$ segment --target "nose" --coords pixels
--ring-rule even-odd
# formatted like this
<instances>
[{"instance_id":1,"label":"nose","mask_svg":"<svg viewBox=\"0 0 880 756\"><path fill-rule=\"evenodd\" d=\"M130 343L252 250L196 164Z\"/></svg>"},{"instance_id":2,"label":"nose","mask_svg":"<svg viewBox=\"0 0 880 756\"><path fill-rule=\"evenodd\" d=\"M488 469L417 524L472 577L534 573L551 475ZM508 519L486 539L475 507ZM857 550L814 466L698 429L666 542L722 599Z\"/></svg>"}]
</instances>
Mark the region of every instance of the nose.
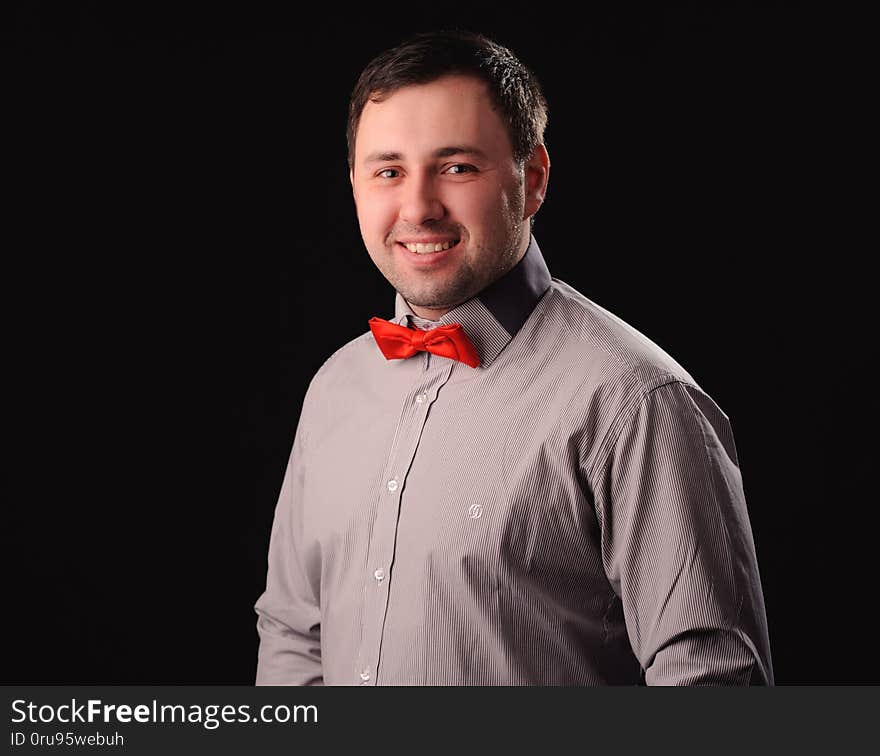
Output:
<instances>
[{"instance_id":1,"label":"nose","mask_svg":"<svg viewBox=\"0 0 880 756\"><path fill-rule=\"evenodd\" d=\"M444 216L445 210L432 176L425 174L412 174L407 179L402 189L401 204L399 213L401 220L413 226L419 226L430 220L439 220Z\"/></svg>"}]
</instances>

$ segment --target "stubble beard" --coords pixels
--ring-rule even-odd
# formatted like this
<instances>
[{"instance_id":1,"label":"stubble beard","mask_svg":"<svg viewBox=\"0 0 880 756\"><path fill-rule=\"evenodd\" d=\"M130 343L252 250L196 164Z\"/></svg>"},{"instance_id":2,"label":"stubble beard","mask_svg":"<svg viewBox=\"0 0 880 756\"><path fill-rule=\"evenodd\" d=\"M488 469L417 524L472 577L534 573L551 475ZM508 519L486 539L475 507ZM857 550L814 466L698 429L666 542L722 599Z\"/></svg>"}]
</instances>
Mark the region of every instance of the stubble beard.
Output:
<instances>
[{"instance_id":1,"label":"stubble beard","mask_svg":"<svg viewBox=\"0 0 880 756\"><path fill-rule=\"evenodd\" d=\"M507 209L503 231L497 243L503 247L499 256L496 249L476 248L471 259L463 261L449 280L431 280L431 272L426 272L424 281L408 281L394 269L385 276L409 304L433 310L449 310L470 299L510 270L516 262L522 237L521 217L523 198L517 196Z\"/></svg>"},{"instance_id":2,"label":"stubble beard","mask_svg":"<svg viewBox=\"0 0 880 756\"><path fill-rule=\"evenodd\" d=\"M426 272L424 281L407 281L405 276L399 275L395 270L391 283L409 304L432 310L449 310L470 299L503 275L512 268L518 252L519 239L509 236L502 241L505 248L500 256L488 256L484 250L476 249L476 260L492 261L480 267L473 265L471 260L463 261L455 271L451 278L442 280L431 280L431 272Z\"/></svg>"}]
</instances>

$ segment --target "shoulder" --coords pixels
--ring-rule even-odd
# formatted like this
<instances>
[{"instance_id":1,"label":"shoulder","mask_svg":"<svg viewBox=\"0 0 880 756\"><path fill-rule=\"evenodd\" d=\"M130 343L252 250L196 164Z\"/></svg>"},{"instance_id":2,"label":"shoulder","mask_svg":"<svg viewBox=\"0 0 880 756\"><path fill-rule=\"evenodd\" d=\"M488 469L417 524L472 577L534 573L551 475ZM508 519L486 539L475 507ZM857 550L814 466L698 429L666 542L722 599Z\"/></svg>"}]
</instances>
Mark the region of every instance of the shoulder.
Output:
<instances>
[{"instance_id":1,"label":"shoulder","mask_svg":"<svg viewBox=\"0 0 880 756\"><path fill-rule=\"evenodd\" d=\"M368 364L375 361L377 349L372 333L368 330L344 344L327 357L313 375L308 385L301 408L301 423L309 424L311 418L320 417L333 402L339 391L351 384L352 375L361 375Z\"/></svg>"},{"instance_id":2,"label":"shoulder","mask_svg":"<svg viewBox=\"0 0 880 756\"><path fill-rule=\"evenodd\" d=\"M592 430L583 436L590 468L600 467L622 430L643 408L658 403L674 406L685 419L698 409L709 412L723 423L727 418L683 365L655 341L621 318L590 299L565 282L554 277L532 334L535 341L556 343L561 347L554 350L560 363L557 372L564 370L575 375L576 387L570 396L570 413L574 421Z\"/></svg>"},{"instance_id":3,"label":"shoulder","mask_svg":"<svg viewBox=\"0 0 880 756\"><path fill-rule=\"evenodd\" d=\"M630 385L633 391L642 395L663 384L678 381L697 386L696 380L676 359L652 339L618 316L593 301L565 282L554 278L547 294L547 300L542 315L546 327L556 332L555 337L563 342L569 359L587 373L591 383L611 384L618 383Z\"/></svg>"},{"instance_id":4,"label":"shoulder","mask_svg":"<svg viewBox=\"0 0 880 756\"><path fill-rule=\"evenodd\" d=\"M336 387L350 382L352 375L357 375L369 361L375 361L377 348L372 332L368 330L347 342L333 352L322 364L317 370L311 379L307 393L307 400L323 392L332 392Z\"/></svg>"},{"instance_id":5,"label":"shoulder","mask_svg":"<svg viewBox=\"0 0 880 756\"><path fill-rule=\"evenodd\" d=\"M315 431L327 422L327 418L333 416L333 409L339 405L340 396L344 396L346 389L352 385L352 376L363 374L370 361L375 362L378 349L371 331L367 331L345 343L328 356L313 374L308 384L301 404L299 419L297 425L297 435L301 437L301 443L304 448L311 446Z\"/></svg>"}]
</instances>

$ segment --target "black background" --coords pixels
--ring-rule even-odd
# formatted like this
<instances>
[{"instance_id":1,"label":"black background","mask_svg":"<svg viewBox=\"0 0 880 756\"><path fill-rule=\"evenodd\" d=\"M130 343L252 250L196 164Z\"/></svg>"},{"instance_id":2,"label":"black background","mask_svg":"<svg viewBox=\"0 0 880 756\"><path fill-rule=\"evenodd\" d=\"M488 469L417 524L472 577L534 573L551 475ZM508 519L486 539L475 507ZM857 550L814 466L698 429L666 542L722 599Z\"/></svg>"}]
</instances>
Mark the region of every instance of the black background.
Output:
<instances>
[{"instance_id":1,"label":"black background","mask_svg":"<svg viewBox=\"0 0 880 756\"><path fill-rule=\"evenodd\" d=\"M7 557L5 684L251 684L255 671L257 640L252 606L264 586L268 534L304 391L313 373L336 348L365 331L368 317L392 315L393 293L363 249L347 176L344 124L351 87L368 59L414 32L454 24L483 32L511 48L539 75L549 102L550 189L533 229L553 273L644 332L679 360L728 414L734 428L764 586L777 684L877 683L880 679L873 606L876 493L870 480L877 456L867 443L876 412L870 279L854 260L872 246L849 238L850 222L837 213L849 186L835 171L851 161L859 118L848 110L854 70L838 63L858 22L799 5L598 5L587 11L555 10L547 4L373 4L345 12L340 4L318 11L247 4L18 3L2 7L5 162L5 293L10 471L17 480L4 529Z\"/></svg>"}]
</instances>

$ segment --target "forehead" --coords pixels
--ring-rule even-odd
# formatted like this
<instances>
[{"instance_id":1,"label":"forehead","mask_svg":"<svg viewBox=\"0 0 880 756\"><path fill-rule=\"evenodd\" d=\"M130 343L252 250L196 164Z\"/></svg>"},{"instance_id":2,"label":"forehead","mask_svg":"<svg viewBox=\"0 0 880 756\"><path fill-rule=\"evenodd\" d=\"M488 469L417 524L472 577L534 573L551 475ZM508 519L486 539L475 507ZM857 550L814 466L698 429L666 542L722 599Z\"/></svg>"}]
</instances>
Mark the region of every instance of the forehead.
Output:
<instances>
[{"instance_id":1,"label":"forehead","mask_svg":"<svg viewBox=\"0 0 880 756\"><path fill-rule=\"evenodd\" d=\"M492 156L500 159L511 153L510 142L504 122L494 109L487 83L472 77L456 75L447 76L429 83L402 87L381 102L368 101L361 114L356 137L356 161L360 162L368 154L378 150L398 153L415 158L450 144L473 144Z\"/></svg>"}]
</instances>

